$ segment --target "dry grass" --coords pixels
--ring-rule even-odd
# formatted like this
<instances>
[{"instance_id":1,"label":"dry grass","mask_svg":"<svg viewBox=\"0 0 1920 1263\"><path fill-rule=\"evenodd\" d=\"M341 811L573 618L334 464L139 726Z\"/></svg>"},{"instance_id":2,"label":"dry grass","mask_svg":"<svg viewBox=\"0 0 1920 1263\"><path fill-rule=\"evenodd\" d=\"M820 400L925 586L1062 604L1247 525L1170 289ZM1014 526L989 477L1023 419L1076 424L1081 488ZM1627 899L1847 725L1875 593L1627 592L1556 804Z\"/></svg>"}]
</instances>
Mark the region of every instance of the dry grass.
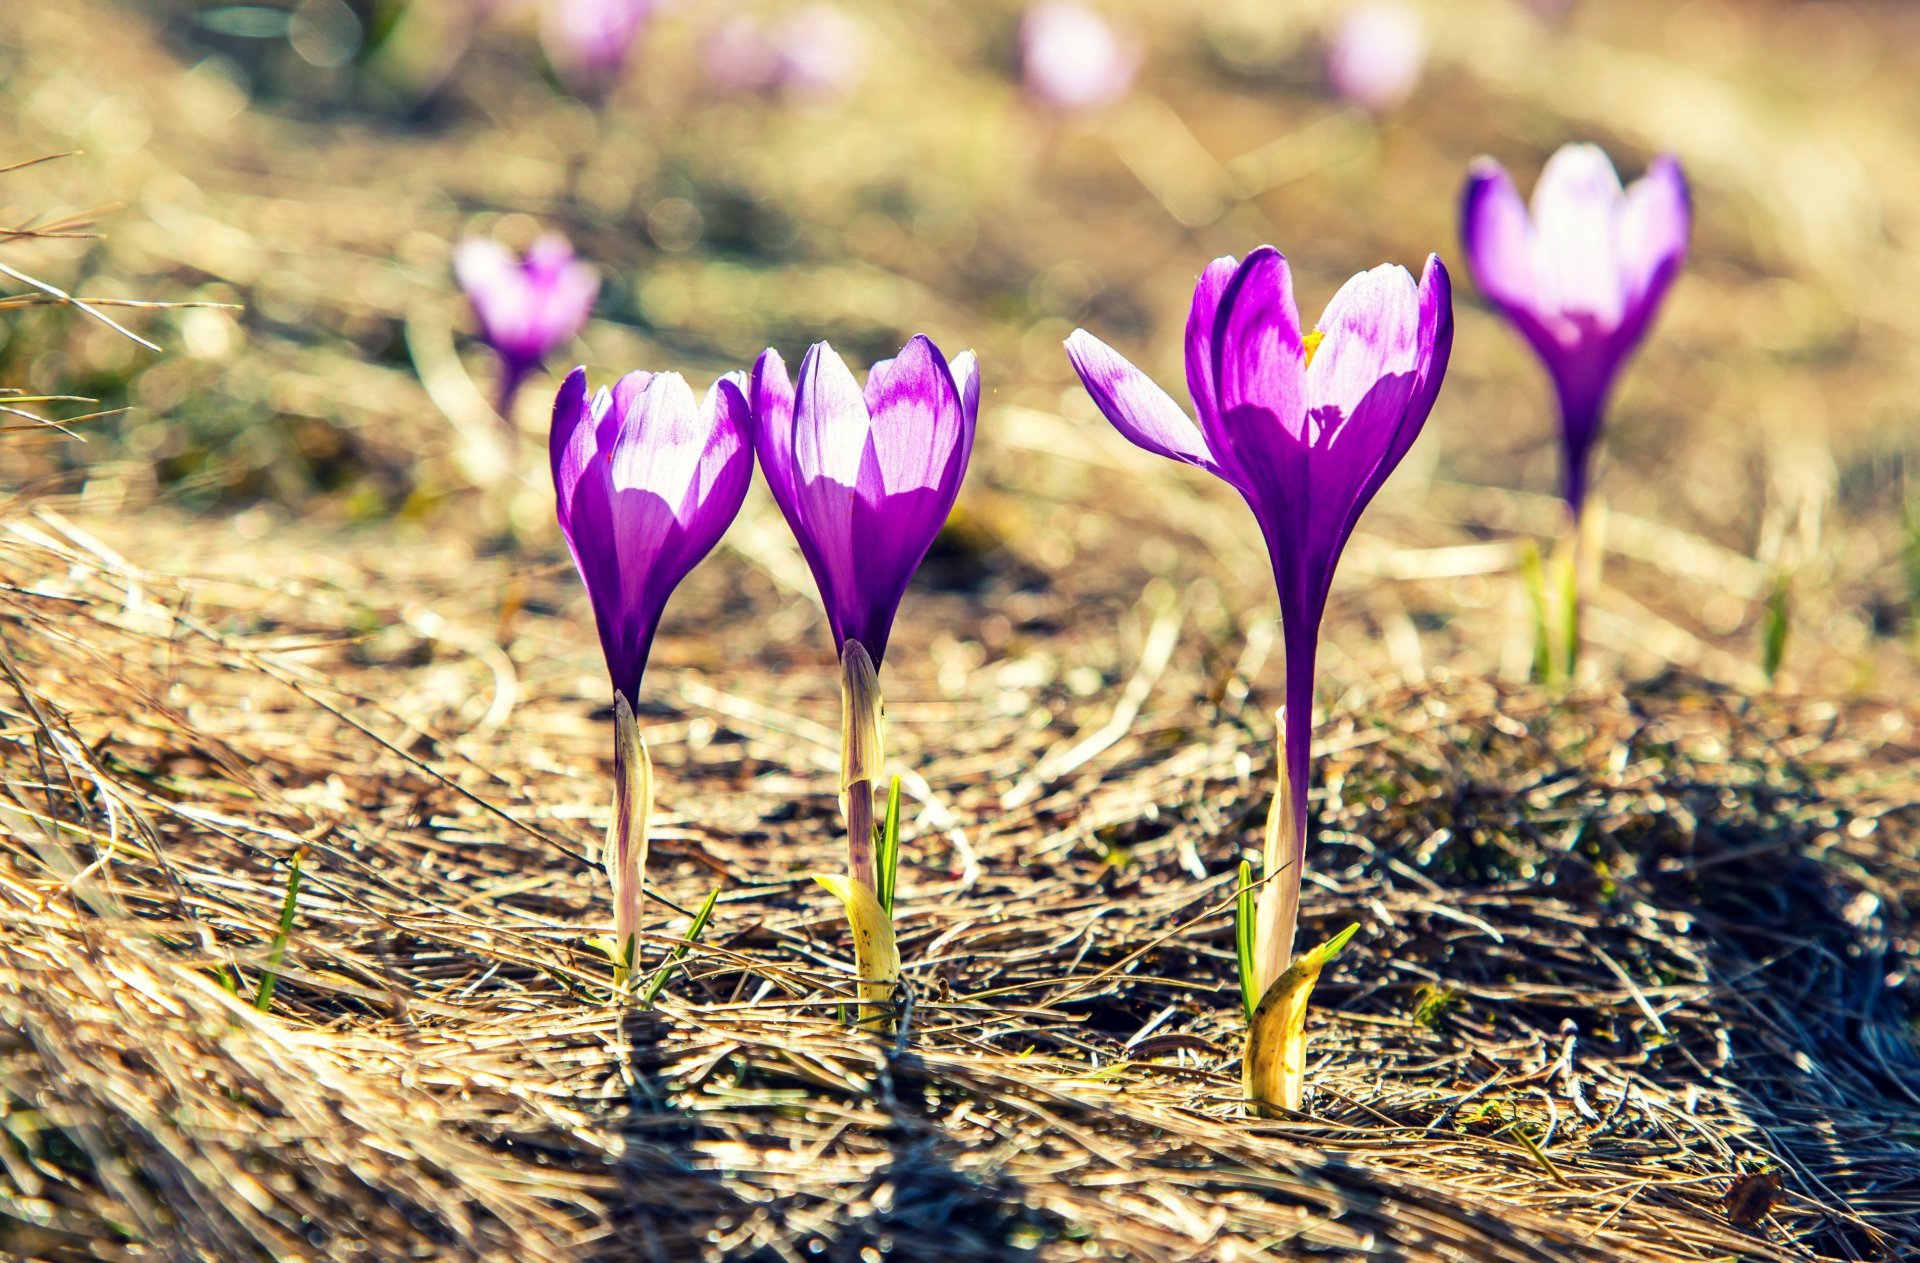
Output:
<instances>
[{"instance_id":1,"label":"dry grass","mask_svg":"<svg viewBox=\"0 0 1920 1263\"><path fill-rule=\"evenodd\" d=\"M844 113L785 113L705 98L685 26L597 118L541 86L511 25L402 103L272 75L204 42L191 0L10 6L0 40L0 155L88 148L85 159L7 176L0 203L58 207L7 255L66 292L247 305L140 317L166 357L53 310L5 310L0 378L137 410L90 437L0 447L0 844L0 1254L38 1259L878 1259L1897 1260L1920 1254L1920 788L1902 525L1915 449L1905 386L1920 365L1901 212L1920 176L1903 131L1920 65L1900 6L1590 4L1571 35L1545 35L1498 0L1449 3L1418 108L1381 131L1323 104L1302 16L1255 0L1137 9L1156 52L1140 97L1112 119L1039 127L1003 82L1011 5L858 6L880 45L874 80ZM1069 383L1058 339L1085 322L1170 380L1195 261L1271 238L1295 255L1309 311L1351 270L1452 242L1451 193L1470 154L1491 148L1523 171L1568 135L1596 136L1627 157L1678 147L1703 208L1694 266L1625 387L1608 446L1608 580L1591 611L1588 679L1568 697L1526 689L1520 543L1554 528L1550 456L1538 373L1463 289L1460 353L1434 425L1349 550L1328 632L1308 935L1363 928L1317 991L1315 1095L1298 1119L1249 1121L1238 1099L1229 874L1264 820L1278 667L1265 558L1230 493L1118 443ZM916 328L980 349L990 394L961 510L910 595L886 670L894 752L911 800L900 904L907 1033L885 1041L838 1024L852 963L838 907L804 875L837 862L835 678L803 563L762 495L677 597L642 695L663 798L652 876L681 911L721 889L714 926L652 1012L608 1006L606 961L584 944L610 917L594 857L608 804L611 736L587 612L552 529L533 398L504 442L444 268L460 231L528 232L561 225L610 271L603 313L577 351L596 367L732 368L769 342L883 352ZM1794 576L1793 643L1777 695L1757 672L1759 612L1778 572ZM103 194L133 203L104 244L62 239ZM657 961L686 921L660 906L646 948ZM277 971L277 932L296 856L303 879Z\"/></svg>"},{"instance_id":2,"label":"dry grass","mask_svg":"<svg viewBox=\"0 0 1920 1263\"><path fill-rule=\"evenodd\" d=\"M590 852L604 816L606 724L548 681L523 678L473 620L410 606L409 577L367 569L315 584L297 554L276 558L285 582L145 574L54 513L7 521L0 961L13 1249L47 1258L864 1258L1235 1258L1273 1247L1356 1259L1895 1258L1920 1246L1920 1056L1912 1026L1916 829L1911 716L1870 707L1752 700L1678 678L1566 700L1466 683L1395 690L1349 705L1325 734L1323 833L1306 932L1365 927L1319 994L1317 1090L1307 1116L1274 1124L1241 1116L1226 872L1256 831L1269 771L1197 662L1177 653L1131 732L1036 792L1018 789L1060 738L998 726L987 693L934 703L909 668L895 711L906 763L927 783L901 889L912 1015L898 1042L839 1027L849 960L837 911L799 872L833 860L830 695L747 671L722 695L690 671L656 672L652 738L668 792L658 889L683 909L721 885L715 926L653 1013L608 1007L606 966L581 941L607 914ZM252 1010L295 853L305 863L296 921L269 1013ZM1780 1172L1780 1200L1750 1231L1730 1225L1722 1198L1741 1174ZM513 642L531 648L557 630L525 614ZM648 942L655 958L682 921L664 912ZM1036 681L1037 705L1061 705L1064 685ZM534 579L535 608L565 575Z\"/></svg>"}]
</instances>

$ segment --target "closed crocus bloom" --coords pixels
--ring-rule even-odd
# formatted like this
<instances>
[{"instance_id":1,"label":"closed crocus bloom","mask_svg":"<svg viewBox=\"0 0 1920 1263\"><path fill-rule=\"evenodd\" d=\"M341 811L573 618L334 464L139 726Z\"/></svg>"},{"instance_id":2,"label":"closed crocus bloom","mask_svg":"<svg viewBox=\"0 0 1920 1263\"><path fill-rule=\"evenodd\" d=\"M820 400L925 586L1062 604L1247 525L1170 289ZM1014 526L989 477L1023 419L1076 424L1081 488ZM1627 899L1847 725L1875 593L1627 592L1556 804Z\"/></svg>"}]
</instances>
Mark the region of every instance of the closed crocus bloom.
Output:
<instances>
[{"instance_id":1,"label":"closed crocus bloom","mask_svg":"<svg viewBox=\"0 0 1920 1263\"><path fill-rule=\"evenodd\" d=\"M1474 165L1464 196L1463 235L1472 275L1485 296L1520 332L1544 362L1557 390L1562 422L1564 495L1574 519L1580 518L1588 490L1592 452L1618 372L1642 340L1686 257L1691 217L1688 190L1677 160L1658 157L1641 180L1624 189L1607 154L1591 144L1573 144L1556 151L1539 177L1529 211L1506 172L1490 158Z\"/></svg>"},{"instance_id":2,"label":"closed crocus bloom","mask_svg":"<svg viewBox=\"0 0 1920 1263\"><path fill-rule=\"evenodd\" d=\"M809 349L792 381L778 352L766 351L755 365L751 387L756 450L773 493L814 574L838 649L856 641L878 666L884 657L893 620L908 583L948 516L963 480L973 441L978 403L976 358L968 351L949 364L926 336L915 336L896 358L873 364L863 389L833 348L822 342Z\"/></svg>"},{"instance_id":3,"label":"closed crocus bloom","mask_svg":"<svg viewBox=\"0 0 1920 1263\"><path fill-rule=\"evenodd\" d=\"M618 77L652 14L658 0L545 0L542 18L542 38L550 63L568 86L579 92L603 92Z\"/></svg>"},{"instance_id":4,"label":"closed crocus bloom","mask_svg":"<svg viewBox=\"0 0 1920 1263\"><path fill-rule=\"evenodd\" d=\"M459 245L454 257L455 276L475 309L485 339L502 361L502 378L498 397L501 414L505 417L515 393L528 375L537 370L546 356L572 339L586 323L598 293L599 277L594 267L578 261L566 240L554 234L538 239L523 259L516 259L504 246L488 238L468 238Z\"/></svg>"},{"instance_id":5,"label":"closed crocus bloom","mask_svg":"<svg viewBox=\"0 0 1920 1263\"><path fill-rule=\"evenodd\" d=\"M1419 15L1399 0L1374 0L1351 7L1338 25L1328 49L1328 73L1331 84L1342 97L1372 114L1383 115L1403 104L1417 86L1426 58L1426 34Z\"/></svg>"},{"instance_id":6,"label":"closed crocus bloom","mask_svg":"<svg viewBox=\"0 0 1920 1263\"><path fill-rule=\"evenodd\" d=\"M752 476L751 414L738 381L722 377L699 402L679 374L634 372L589 397L585 369L577 367L566 379L556 398L549 447L559 523L589 596L616 699L616 808L605 855L615 897L616 969L624 978L630 970L640 903L651 801L651 770L634 716L642 674L667 600L681 579L713 548L740 508Z\"/></svg>"},{"instance_id":7,"label":"closed crocus bloom","mask_svg":"<svg viewBox=\"0 0 1920 1263\"><path fill-rule=\"evenodd\" d=\"M1141 60L1138 49L1122 37L1100 13L1076 0L1045 0L1026 11L1020 34L1023 79L1029 92L1043 104L1066 113L1094 109L1116 102L1128 93Z\"/></svg>"},{"instance_id":8,"label":"closed crocus bloom","mask_svg":"<svg viewBox=\"0 0 1920 1263\"><path fill-rule=\"evenodd\" d=\"M975 356L965 352L950 364L928 338L915 335L897 357L873 365L863 389L840 357L824 342L810 348L792 380L779 354L769 349L755 365L750 394L759 462L817 583L842 664L843 714L842 803L847 824L850 881L874 895L886 890L875 871L873 790L881 774L883 734L878 672L904 590L952 510L971 453L980 394ZM858 925L863 904L853 886L835 888Z\"/></svg>"},{"instance_id":9,"label":"closed crocus bloom","mask_svg":"<svg viewBox=\"0 0 1920 1263\"><path fill-rule=\"evenodd\" d=\"M1287 260L1268 246L1239 261L1224 257L1206 268L1196 288L1186 333L1186 374L1199 424L1137 368L1083 329L1067 341L1068 354L1095 402L1125 437L1147 450L1206 469L1233 486L1249 504L1265 537L1276 576L1286 654L1285 706L1281 718L1281 783L1268 824L1250 995L1267 997L1289 971L1308 836L1307 799L1312 706L1318 633L1338 559L1362 512L1419 434L1438 394L1450 353L1453 329L1450 280L1438 257L1430 257L1418 285L1403 268L1386 265L1354 277L1338 292L1311 333L1300 328ZM1299 1085L1254 1084L1248 1071L1252 1099L1298 1107Z\"/></svg>"}]
</instances>

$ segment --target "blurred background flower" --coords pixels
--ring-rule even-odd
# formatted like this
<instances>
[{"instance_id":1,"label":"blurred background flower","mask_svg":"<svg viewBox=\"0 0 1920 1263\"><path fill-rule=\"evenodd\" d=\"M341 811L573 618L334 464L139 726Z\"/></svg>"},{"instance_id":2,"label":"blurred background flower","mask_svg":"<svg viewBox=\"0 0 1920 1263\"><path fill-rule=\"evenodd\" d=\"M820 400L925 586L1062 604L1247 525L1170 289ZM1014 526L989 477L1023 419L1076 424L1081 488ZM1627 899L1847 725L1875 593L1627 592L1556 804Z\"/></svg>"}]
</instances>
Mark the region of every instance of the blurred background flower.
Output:
<instances>
[{"instance_id":1,"label":"blurred background flower","mask_svg":"<svg viewBox=\"0 0 1920 1263\"><path fill-rule=\"evenodd\" d=\"M1342 98L1377 116L1392 112L1409 98L1418 85L1426 58L1427 34L1420 14L1401 0L1365 0L1349 9L1337 24L1327 51L1327 72L1330 84Z\"/></svg>"},{"instance_id":2,"label":"blurred background flower","mask_svg":"<svg viewBox=\"0 0 1920 1263\"><path fill-rule=\"evenodd\" d=\"M608 90L627 65L656 8L659 0L542 0L542 38L550 63L563 81L576 91L598 93Z\"/></svg>"},{"instance_id":3,"label":"blurred background flower","mask_svg":"<svg viewBox=\"0 0 1920 1263\"><path fill-rule=\"evenodd\" d=\"M1074 0L1043 0L1026 11L1020 30L1021 70L1027 91L1039 102L1054 109L1070 112L1095 109L1118 101L1128 93L1143 56L1139 49L1094 8Z\"/></svg>"}]
</instances>

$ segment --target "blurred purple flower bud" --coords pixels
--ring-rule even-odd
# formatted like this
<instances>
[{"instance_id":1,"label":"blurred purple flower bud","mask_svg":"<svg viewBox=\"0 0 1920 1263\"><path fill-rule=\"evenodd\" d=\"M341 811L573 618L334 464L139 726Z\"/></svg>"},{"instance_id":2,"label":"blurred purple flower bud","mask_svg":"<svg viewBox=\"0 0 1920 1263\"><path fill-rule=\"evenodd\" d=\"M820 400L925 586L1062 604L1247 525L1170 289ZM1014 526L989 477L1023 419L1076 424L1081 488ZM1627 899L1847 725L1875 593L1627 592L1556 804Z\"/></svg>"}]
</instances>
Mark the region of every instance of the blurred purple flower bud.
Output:
<instances>
[{"instance_id":1,"label":"blurred purple flower bud","mask_svg":"<svg viewBox=\"0 0 1920 1263\"><path fill-rule=\"evenodd\" d=\"M1030 94L1047 107L1066 112L1092 110L1112 104L1128 94L1142 58L1138 46L1121 36L1101 14L1076 0L1044 0L1026 11L1020 34L1023 79Z\"/></svg>"},{"instance_id":2,"label":"blurred purple flower bud","mask_svg":"<svg viewBox=\"0 0 1920 1263\"><path fill-rule=\"evenodd\" d=\"M1333 35L1327 54L1328 81L1342 98L1377 116L1387 114L1404 103L1418 85L1426 55L1427 36L1419 15L1398 0L1368 0L1348 10Z\"/></svg>"},{"instance_id":3,"label":"blurred purple flower bud","mask_svg":"<svg viewBox=\"0 0 1920 1263\"><path fill-rule=\"evenodd\" d=\"M544 0L542 39L547 55L557 74L573 91L602 92L618 77L655 8L658 0Z\"/></svg>"},{"instance_id":4,"label":"blurred purple flower bud","mask_svg":"<svg viewBox=\"0 0 1920 1263\"><path fill-rule=\"evenodd\" d=\"M1564 465L1563 493L1573 515L1579 517L1588 487L1591 456L1614 380L1644 336L1686 257L1691 223L1689 192L1679 164L1670 155L1656 158L1643 178L1624 190L1608 155L1591 144L1570 144L1557 151L1542 170L1529 211L1503 167L1489 158L1475 162L1464 194L1462 231L1470 268L1481 291L1534 348L1554 381L1561 410Z\"/></svg>"},{"instance_id":5,"label":"blurred purple flower bud","mask_svg":"<svg viewBox=\"0 0 1920 1263\"><path fill-rule=\"evenodd\" d=\"M690 387L678 373L632 373L589 397L585 368L575 368L556 396L549 444L559 523L589 596L613 686L633 705L665 604L677 584L712 549L738 512L752 477L752 424L739 373L719 379L697 405Z\"/></svg>"},{"instance_id":6,"label":"blurred purple flower bud","mask_svg":"<svg viewBox=\"0 0 1920 1263\"><path fill-rule=\"evenodd\" d=\"M793 382L776 351L764 352L753 370L750 393L759 463L816 579L838 650L856 640L878 667L884 656L893 620L910 579L947 519L967 469L975 430L979 393L977 363L971 351L948 363L929 339L917 334L896 358L873 364L863 389L837 353L823 341L809 349Z\"/></svg>"},{"instance_id":7,"label":"blurred purple flower bud","mask_svg":"<svg viewBox=\"0 0 1920 1263\"><path fill-rule=\"evenodd\" d=\"M836 5L815 3L799 9L768 25L744 15L731 15L713 28L705 44L704 59L710 81L723 92L781 92L799 99L822 101L846 96L859 82L865 73L867 41L864 28Z\"/></svg>"},{"instance_id":8,"label":"blurred purple flower bud","mask_svg":"<svg viewBox=\"0 0 1920 1263\"><path fill-rule=\"evenodd\" d=\"M470 237L459 243L454 256L455 275L480 321L483 336L503 362L500 396L502 416L525 376L536 370L547 355L573 338L586 323L598 291L599 281L596 269L578 261L566 239L551 234L536 241L523 260L516 260L506 248L489 238Z\"/></svg>"}]
</instances>

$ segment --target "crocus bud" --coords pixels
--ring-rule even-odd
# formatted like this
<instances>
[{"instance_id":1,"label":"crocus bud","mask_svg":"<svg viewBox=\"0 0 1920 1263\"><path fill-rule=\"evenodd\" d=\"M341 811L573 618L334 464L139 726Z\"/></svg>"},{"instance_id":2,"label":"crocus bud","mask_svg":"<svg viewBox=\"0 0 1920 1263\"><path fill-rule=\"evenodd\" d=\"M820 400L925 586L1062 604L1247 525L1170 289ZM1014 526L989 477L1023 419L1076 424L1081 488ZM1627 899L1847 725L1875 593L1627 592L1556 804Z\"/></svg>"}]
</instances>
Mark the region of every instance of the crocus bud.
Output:
<instances>
[{"instance_id":1,"label":"crocus bud","mask_svg":"<svg viewBox=\"0 0 1920 1263\"><path fill-rule=\"evenodd\" d=\"M599 276L592 266L577 261L567 240L554 234L538 239L523 259L517 259L503 246L489 238L471 237L461 242L453 256L456 277L478 316L483 337L502 361L502 379L498 399L504 417L520 384L541 365L546 356L572 339L585 325L598 292Z\"/></svg>"},{"instance_id":2,"label":"crocus bud","mask_svg":"<svg viewBox=\"0 0 1920 1263\"><path fill-rule=\"evenodd\" d=\"M916 335L896 358L874 364L863 389L832 347L819 342L808 351L793 382L777 352L768 350L755 365L751 388L755 449L772 491L814 575L838 650L857 640L877 666L883 661L895 613L911 578L950 513L965 472L974 436L979 390L975 357L968 351L948 365L930 339Z\"/></svg>"},{"instance_id":3,"label":"crocus bud","mask_svg":"<svg viewBox=\"0 0 1920 1263\"><path fill-rule=\"evenodd\" d=\"M1418 85L1426 54L1426 34L1419 15L1399 0L1370 0L1350 8L1338 25L1328 48L1327 66L1330 83L1342 98L1377 116L1389 113L1404 103Z\"/></svg>"},{"instance_id":4,"label":"crocus bud","mask_svg":"<svg viewBox=\"0 0 1920 1263\"><path fill-rule=\"evenodd\" d=\"M1020 37L1023 81L1029 93L1043 105L1066 113L1092 110L1112 104L1128 93L1141 61L1139 48L1122 37L1099 12L1075 0L1045 0L1029 8L1022 23Z\"/></svg>"},{"instance_id":5,"label":"crocus bud","mask_svg":"<svg viewBox=\"0 0 1920 1263\"><path fill-rule=\"evenodd\" d=\"M603 92L618 78L655 9L657 0L544 0L541 32L548 59L561 79L576 92Z\"/></svg>"},{"instance_id":6,"label":"crocus bud","mask_svg":"<svg viewBox=\"0 0 1920 1263\"><path fill-rule=\"evenodd\" d=\"M1591 457L1615 378L1646 334L1665 295L1685 262L1692 217L1687 186L1676 159L1657 157L1641 180L1624 189L1607 154L1589 143L1562 147L1547 163L1534 190L1530 211L1501 165L1485 157L1474 164L1464 195L1462 230L1470 268L1482 292L1531 345L1553 380L1561 411L1565 499L1574 518L1581 516L1589 483Z\"/></svg>"},{"instance_id":7,"label":"crocus bud","mask_svg":"<svg viewBox=\"0 0 1920 1263\"><path fill-rule=\"evenodd\" d=\"M665 604L677 584L712 549L739 510L752 476L751 423L745 398L735 378L721 377L698 403L686 381L677 373L631 373L589 398L585 368L575 368L556 396L550 449L560 526L591 600L613 687L637 707L640 681Z\"/></svg>"},{"instance_id":8,"label":"crocus bud","mask_svg":"<svg viewBox=\"0 0 1920 1263\"><path fill-rule=\"evenodd\" d=\"M744 14L728 15L710 31L703 50L709 81L722 92L776 92L802 101L826 101L845 96L860 82L866 67L866 35L863 27L834 4L811 4L768 24Z\"/></svg>"},{"instance_id":9,"label":"crocus bud","mask_svg":"<svg viewBox=\"0 0 1920 1263\"><path fill-rule=\"evenodd\" d=\"M615 695L615 808L603 858L615 897L615 979L624 986L632 965L642 895L652 799L652 767L634 716L641 677L666 601L680 580L709 552L737 513L752 477L751 420L738 381L722 377L697 406L691 390L678 373L634 373L589 397L585 368L574 369L556 397L549 445L559 524L589 596Z\"/></svg>"}]
</instances>

